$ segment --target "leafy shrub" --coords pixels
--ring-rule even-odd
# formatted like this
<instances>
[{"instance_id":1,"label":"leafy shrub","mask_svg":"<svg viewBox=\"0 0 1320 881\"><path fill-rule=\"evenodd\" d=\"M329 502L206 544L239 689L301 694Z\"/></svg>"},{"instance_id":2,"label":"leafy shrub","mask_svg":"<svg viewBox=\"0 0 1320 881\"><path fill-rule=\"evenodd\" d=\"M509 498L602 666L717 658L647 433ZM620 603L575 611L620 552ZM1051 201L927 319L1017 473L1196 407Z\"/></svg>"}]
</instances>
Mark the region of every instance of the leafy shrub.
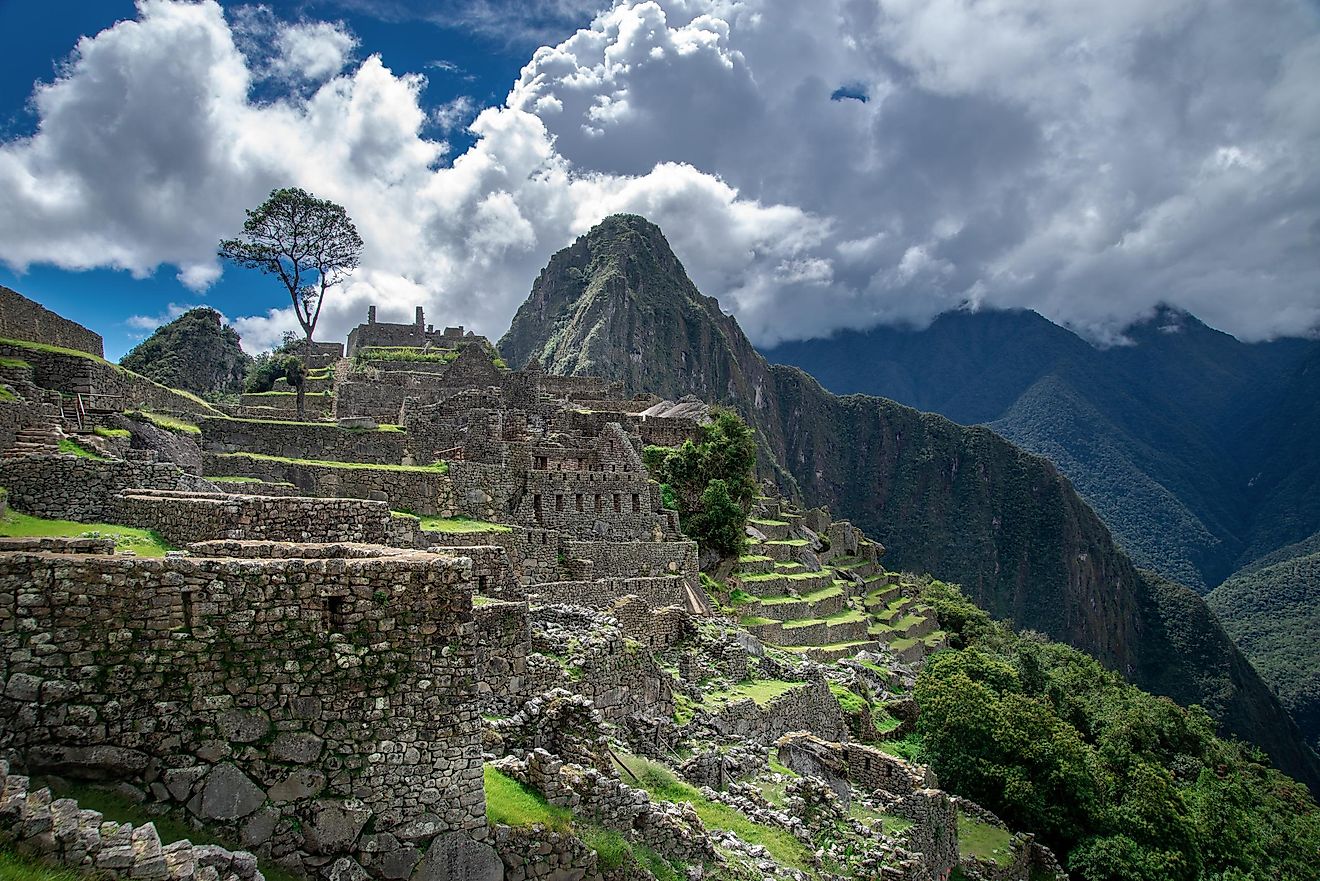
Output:
<instances>
[{"instance_id":1,"label":"leafy shrub","mask_svg":"<svg viewBox=\"0 0 1320 881\"><path fill-rule=\"evenodd\" d=\"M709 424L700 427L696 441L689 439L677 448L651 446L644 449L644 458L652 475L661 485L663 504L678 510L682 530L702 545L725 556L736 556L744 550L747 515L756 493L755 474L755 443L752 431L733 411L718 410Z\"/></svg>"}]
</instances>

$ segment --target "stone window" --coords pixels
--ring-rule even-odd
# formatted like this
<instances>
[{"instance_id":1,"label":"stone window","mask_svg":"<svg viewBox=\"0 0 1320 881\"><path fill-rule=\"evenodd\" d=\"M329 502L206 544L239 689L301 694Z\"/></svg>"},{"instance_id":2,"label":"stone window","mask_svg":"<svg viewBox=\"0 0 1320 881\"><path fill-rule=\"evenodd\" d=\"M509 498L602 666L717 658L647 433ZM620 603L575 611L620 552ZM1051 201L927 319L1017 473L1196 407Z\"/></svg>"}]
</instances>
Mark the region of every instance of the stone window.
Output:
<instances>
[{"instance_id":1,"label":"stone window","mask_svg":"<svg viewBox=\"0 0 1320 881\"><path fill-rule=\"evenodd\" d=\"M346 598L342 596L325 597L323 617L323 622L328 632L341 633L345 631L347 618L346 611Z\"/></svg>"},{"instance_id":2,"label":"stone window","mask_svg":"<svg viewBox=\"0 0 1320 881\"><path fill-rule=\"evenodd\" d=\"M636 493L632 493L632 513L640 513L641 509L640 500L640 495Z\"/></svg>"},{"instance_id":3,"label":"stone window","mask_svg":"<svg viewBox=\"0 0 1320 881\"><path fill-rule=\"evenodd\" d=\"M555 499L555 509L557 513L561 513L565 510L564 499L564 494L556 494Z\"/></svg>"},{"instance_id":4,"label":"stone window","mask_svg":"<svg viewBox=\"0 0 1320 881\"><path fill-rule=\"evenodd\" d=\"M193 600L192 591L188 590L182 590L180 596L181 600L182 630L187 633L191 633L193 626Z\"/></svg>"},{"instance_id":5,"label":"stone window","mask_svg":"<svg viewBox=\"0 0 1320 881\"><path fill-rule=\"evenodd\" d=\"M578 493L575 500L576 502L576 511L581 514L584 510L584 497L582 493Z\"/></svg>"},{"instance_id":6,"label":"stone window","mask_svg":"<svg viewBox=\"0 0 1320 881\"><path fill-rule=\"evenodd\" d=\"M603 495L598 493L594 497L594 508L596 513L601 513L603 510Z\"/></svg>"},{"instance_id":7,"label":"stone window","mask_svg":"<svg viewBox=\"0 0 1320 881\"><path fill-rule=\"evenodd\" d=\"M533 504L535 520L539 524L543 522L543 513L542 498L541 494L533 494Z\"/></svg>"},{"instance_id":8,"label":"stone window","mask_svg":"<svg viewBox=\"0 0 1320 881\"><path fill-rule=\"evenodd\" d=\"M622 513L621 495L618 492L613 495L613 508L615 513Z\"/></svg>"}]
</instances>

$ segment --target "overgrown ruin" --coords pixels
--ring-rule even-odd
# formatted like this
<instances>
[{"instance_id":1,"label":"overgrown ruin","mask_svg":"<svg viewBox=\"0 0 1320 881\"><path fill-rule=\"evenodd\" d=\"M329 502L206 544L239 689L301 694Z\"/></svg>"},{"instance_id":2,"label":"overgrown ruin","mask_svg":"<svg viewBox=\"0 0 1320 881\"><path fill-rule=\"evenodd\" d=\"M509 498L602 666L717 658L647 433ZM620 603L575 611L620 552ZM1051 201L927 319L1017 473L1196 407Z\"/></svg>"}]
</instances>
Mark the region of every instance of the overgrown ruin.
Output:
<instances>
[{"instance_id":1,"label":"overgrown ruin","mask_svg":"<svg viewBox=\"0 0 1320 881\"><path fill-rule=\"evenodd\" d=\"M0 352L0 482L14 511L40 518L146 529L171 549L162 556L132 555L102 536L0 539L0 750L9 763L0 804L0 835L45 855L135 878L255 878L251 857L230 850L186 851L136 827L106 824L61 795L92 783L112 783L151 813L178 817L287 872L334 881L702 877L945 879L956 865L968 877L1025 879L1059 871L1049 852L940 790L929 770L879 748L911 730L913 670L946 639L912 579L882 568L883 548L823 509L801 510L774 496L758 498L728 597L707 590L698 545L685 537L641 459L644 445L680 445L710 416L701 401L624 396L619 384L507 368L486 338L455 328L377 323L374 309L343 345L318 343L307 388L309 422L298 422L287 383L224 408L163 387L101 360L100 340L20 298L6 301ZM491 785L537 792L548 820L519 824L500 816ZM1002 832L1005 850L994 857L959 854L960 822ZM729 814L763 838L752 842L718 819ZM627 855L607 858L602 836L622 839ZM663 796L680 789L703 807Z\"/></svg>"}]
</instances>

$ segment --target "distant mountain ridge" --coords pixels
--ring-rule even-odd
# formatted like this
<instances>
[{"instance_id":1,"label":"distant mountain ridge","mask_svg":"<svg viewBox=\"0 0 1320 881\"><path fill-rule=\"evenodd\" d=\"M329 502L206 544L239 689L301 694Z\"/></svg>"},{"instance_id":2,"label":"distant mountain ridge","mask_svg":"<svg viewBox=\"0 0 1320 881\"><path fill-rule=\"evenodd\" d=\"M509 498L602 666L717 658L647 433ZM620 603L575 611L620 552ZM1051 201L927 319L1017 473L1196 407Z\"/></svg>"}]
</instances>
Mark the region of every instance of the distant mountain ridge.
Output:
<instances>
[{"instance_id":1,"label":"distant mountain ridge","mask_svg":"<svg viewBox=\"0 0 1320 881\"><path fill-rule=\"evenodd\" d=\"M948 312L923 330L882 327L863 332L847 331L829 339L790 342L765 350L767 360L802 367L833 392L877 394L967 424L986 424L1015 443L1054 462L1095 509L1136 562L1205 592L1254 559L1320 530L1320 499L1316 499L1320 468L1305 450L1320 429L1320 342L1296 339L1249 345L1210 328L1186 312L1164 308L1126 330L1130 344L1100 349L1031 311Z\"/></svg>"},{"instance_id":2,"label":"distant mountain ridge","mask_svg":"<svg viewBox=\"0 0 1320 881\"><path fill-rule=\"evenodd\" d=\"M989 612L1080 647L1149 690L1208 707L1232 733L1259 743L1286 772L1320 789L1320 765L1291 720L1195 593L1152 574L1139 572L1115 544L1106 528L1052 465L1015 447L987 428L968 427L882 399L858 395L836 397L798 368L769 364L752 346L734 320L693 286L659 229L639 216L612 216L551 258L498 348L514 367L538 357L551 374L594 374L623 381L628 392L649 391L672 397L690 393L737 408L756 428L763 470L787 490L855 522L889 546L888 564L961 582L967 594ZM1035 375L1042 355L1023 352L1023 377Z\"/></svg>"}]
</instances>

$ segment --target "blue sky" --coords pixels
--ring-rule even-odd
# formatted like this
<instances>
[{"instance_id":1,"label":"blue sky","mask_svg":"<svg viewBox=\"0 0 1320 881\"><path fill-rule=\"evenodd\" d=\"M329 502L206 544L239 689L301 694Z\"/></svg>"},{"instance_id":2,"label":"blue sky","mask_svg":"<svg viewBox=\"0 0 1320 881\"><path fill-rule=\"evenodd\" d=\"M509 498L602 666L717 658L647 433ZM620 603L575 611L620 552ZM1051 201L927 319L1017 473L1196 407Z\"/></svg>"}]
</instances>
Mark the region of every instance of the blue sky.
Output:
<instances>
[{"instance_id":1,"label":"blue sky","mask_svg":"<svg viewBox=\"0 0 1320 881\"><path fill-rule=\"evenodd\" d=\"M214 0L0 0L0 33L11 35L0 92L0 281L102 332L114 356L183 306L207 303L230 317L251 351L270 345L295 325L275 285L218 263L214 249L275 186L299 186L344 205L366 241L362 266L326 305L318 338L341 338L375 303L383 320L406 320L422 304L436 324L462 324L498 338L549 257L611 212L639 212L659 224L702 293L717 297L758 345L889 323L921 326L948 309L1030 308L1100 343L1123 342L1124 328L1169 303L1247 341L1318 333L1320 318L1320 1L1114 0L1106 3L946 0L616 0L601 12L602 0L313 0L222 4Z\"/></svg>"},{"instance_id":2,"label":"blue sky","mask_svg":"<svg viewBox=\"0 0 1320 881\"><path fill-rule=\"evenodd\" d=\"M477 23L456 22L451 27L412 18L400 18L365 4L288 2L279 0L262 4L276 16L289 22L321 19L343 22L360 41L355 56L379 54L385 65L395 71L424 73L427 81L419 102L430 110L465 96L477 107L502 103L539 36L572 33L571 16L537 19L535 32L489 33ZM174 269L164 265L145 278L136 278L129 271L109 269L67 270L48 264L35 264L20 272L0 262L0 282L101 333L105 337L107 356L116 359L151 332L130 318L169 316L172 307L209 303L232 317L259 312L281 304L282 289L258 274L231 268L205 292L194 291L178 281ZM133 0L0 0L0 33L25 35L21 41L6 41L5 75L0 80L0 140L29 136L37 129L38 115L29 105L34 83L52 81L82 36L96 34L120 21L137 17ZM461 128L442 133L432 127L431 134L448 139L454 156L471 146L473 138ZM228 11L253 4L225 3ZM441 16L448 4L431 4ZM576 24L588 24L589 13Z\"/></svg>"}]
</instances>

